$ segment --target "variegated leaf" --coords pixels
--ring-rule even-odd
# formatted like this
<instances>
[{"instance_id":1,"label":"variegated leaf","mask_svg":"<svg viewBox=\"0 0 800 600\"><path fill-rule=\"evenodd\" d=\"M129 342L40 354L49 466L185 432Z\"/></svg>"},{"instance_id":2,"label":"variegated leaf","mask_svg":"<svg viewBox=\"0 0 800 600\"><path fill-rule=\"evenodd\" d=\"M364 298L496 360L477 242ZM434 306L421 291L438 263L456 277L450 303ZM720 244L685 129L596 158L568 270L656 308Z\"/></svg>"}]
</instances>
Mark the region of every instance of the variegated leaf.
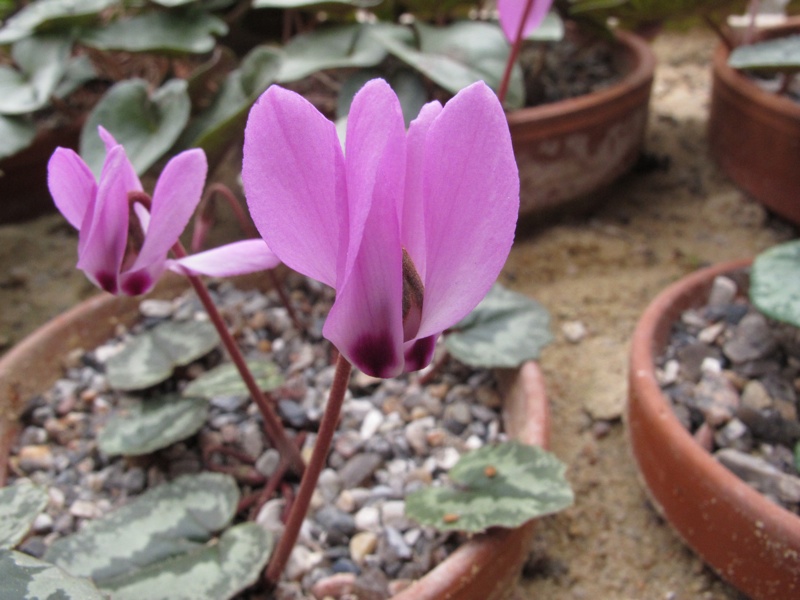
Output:
<instances>
[{"instance_id":1,"label":"variegated leaf","mask_svg":"<svg viewBox=\"0 0 800 600\"><path fill-rule=\"evenodd\" d=\"M247 396L249 392L239 372L233 363L224 363L198 377L187 385L182 392L184 396L197 396L210 399L215 397L228 396ZM284 383L284 378L275 364L266 360L251 359L247 361L247 365L259 388L264 391L274 390Z\"/></svg>"},{"instance_id":2,"label":"variegated leaf","mask_svg":"<svg viewBox=\"0 0 800 600\"><path fill-rule=\"evenodd\" d=\"M35 485L29 480L23 479L14 484L0 489L0 549L8 549L12 548L21 541L29 530L35 519L47 505L48 499L47 492L42 488Z\"/></svg>"},{"instance_id":3,"label":"variegated leaf","mask_svg":"<svg viewBox=\"0 0 800 600\"><path fill-rule=\"evenodd\" d=\"M4 600L40 600L44 599L71 600L105 600L105 595L98 591L90 581L74 577L54 565L37 559L23 553L9 550L0 550L0 592Z\"/></svg>"}]
</instances>

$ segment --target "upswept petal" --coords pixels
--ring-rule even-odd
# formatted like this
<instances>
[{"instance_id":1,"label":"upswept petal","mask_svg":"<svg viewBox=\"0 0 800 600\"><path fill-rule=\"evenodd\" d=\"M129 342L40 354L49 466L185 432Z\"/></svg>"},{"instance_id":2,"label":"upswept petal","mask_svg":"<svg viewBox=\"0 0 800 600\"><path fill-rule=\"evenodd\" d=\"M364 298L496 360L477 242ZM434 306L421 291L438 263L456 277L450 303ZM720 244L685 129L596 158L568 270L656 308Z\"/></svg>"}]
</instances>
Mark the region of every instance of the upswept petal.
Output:
<instances>
[{"instance_id":1,"label":"upswept petal","mask_svg":"<svg viewBox=\"0 0 800 600\"><path fill-rule=\"evenodd\" d=\"M110 152L112 148L120 144L116 140L111 133L102 126L98 126L98 134L105 146L106 153Z\"/></svg>"},{"instance_id":2,"label":"upswept petal","mask_svg":"<svg viewBox=\"0 0 800 600\"><path fill-rule=\"evenodd\" d=\"M526 0L498 0L497 6L501 26L505 35L509 41L514 42L516 39L525 8L527 3ZM550 8L552 4L552 0L534 0L533 5L524 24L522 32L522 38L526 37L541 24Z\"/></svg>"},{"instance_id":3,"label":"upswept petal","mask_svg":"<svg viewBox=\"0 0 800 600\"><path fill-rule=\"evenodd\" d=\"M448 102L429 130L426 145L424 170L426 246L426 267L424 304L418 337L424 337L446 329L469 313L486 294L501 270L512 245L519 206L519 179L506 118L496 95L481 81L466 88Z\"/></svg>"},{"instance_id":4,"label":"upswept petal","mask_svg":"<svg viewBox=\"0 0 800 600\"><path fill-rule=\"evenodd\" d=\"M401 215L401 238L403 246L408 252L416 267L418 273L424 282L426 273L425 244L424 205L423 174L425 143L430 126L443 109L439 102L431 102L423 106L417 118L410 123L407 135L407 157L405 191Z\"/></svg>"},{"instance_id":5,"label":"upswept petal","mask_svg":"<svg viewBox=\"0 0 800 600\"><path fill-rule=\"evenodd\" d=\"M280 264L278 257L271 251L262 238L239 241L179 259L171 259L167 261L169 269L176 272L217 277L224 277L244 274L271 269Z\"/></svg>"},{"instance_id":6,"label":"upswept petal","mask_svg":"<svg viewBox=\"0 0 800 600\"><path fill-rule=\"evenodd\" d=\"M58 147L55 151L48 162L48 187L58 209L71 225L78 230L81 226L89 205L94 201L98 187L91 171L77 153L70 149Z\"/></svg>"},{"instance_id":7,"label":"upswept petal","mask_svg":"<svg viewBox=\"0 0 800 600\"><path fill-rule=\"evenodd\" d=\"M250 213L259 231L269 246L290 268L333 287L336 281L336 257L338 252L340 211L346 212L346 187L344 175L344 160L334 125L298 94L273 85L259 99L250 112L245 132L242 177Z\"/></svg>"},{"instance_id":8,"label":"upswept petal","mask_svg":"<svg viewBox=\"0 0 800 600\"><path fill-rule=\"evenodd\" d=\"M164 262L168 252L178 239L186 227L202 195L207 172L207 163L205 153L199 149L193 149L178 154L167 163L156 184L153 195L149 226L146 231L145 240L130 271L136 271L151 265Z\"/></svg>"}]
</instances>

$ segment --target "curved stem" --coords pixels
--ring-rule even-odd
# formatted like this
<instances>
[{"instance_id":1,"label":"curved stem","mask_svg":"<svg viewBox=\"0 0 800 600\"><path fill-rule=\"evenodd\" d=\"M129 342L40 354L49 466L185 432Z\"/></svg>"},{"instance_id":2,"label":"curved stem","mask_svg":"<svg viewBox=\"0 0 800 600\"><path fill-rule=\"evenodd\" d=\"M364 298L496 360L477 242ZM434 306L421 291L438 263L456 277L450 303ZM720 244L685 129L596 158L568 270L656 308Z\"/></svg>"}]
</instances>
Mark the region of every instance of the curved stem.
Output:
<instances>
[{"instance_id":1,"label":"curved stem","mask_svg":"<svg viewBox=\"0 0 800 600\"><path fill-rule=\"evenodd\" d=\"M532 9L535 0L527 0L527 2L510 52L498 93L499 99L502 105L505 100L510 82L510 78L512 70L520 51L523 39L523 32L525 23Z\"/></svg>"},{"instance_id":2,"label":"curved stem","mask_svg":"<svg viewBox=\"0 0 800 600\"><path fill-rule=\"evenodd\" d=\"M294 473L303 474L305 466L299 451L288 437L285 430L272 406L266 399L250 371L242 354L223 320L202 280L197 275L186 275L217 330L222 342L259 409L264 419L264 427L267 435L271 442L285 459ZM172 249L173 253L179 258L186 257L186 251L180 242L176 242Z\"/></svg>"},{"instance_id":3,"label":"curved stem","mask_svg":"<svg viewBox=\"0 0 800 600\"><path fill-rule=\"evenodd\" d=\"M284 531L267 568L266 577L268 585L275 585L282 573L297 539L303 521L307 513L316 484L327 459L334 433L338 425L339 418L352 367L348 361L340 354L337 363L333 382L309 463L306 468L286 523Z\"/></svg>"}]
</instances>

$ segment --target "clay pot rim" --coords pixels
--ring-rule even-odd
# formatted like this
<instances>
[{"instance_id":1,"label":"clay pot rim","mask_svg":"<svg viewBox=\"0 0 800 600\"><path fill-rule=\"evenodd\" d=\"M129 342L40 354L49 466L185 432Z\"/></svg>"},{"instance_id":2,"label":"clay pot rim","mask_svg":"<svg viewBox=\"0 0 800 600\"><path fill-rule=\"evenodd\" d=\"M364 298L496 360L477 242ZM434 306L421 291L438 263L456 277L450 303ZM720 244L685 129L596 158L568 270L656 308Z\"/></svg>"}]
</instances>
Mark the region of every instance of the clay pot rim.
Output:
<instances>
[{"instance_id":1,"label":"clay pot rim","mask_svg":"<svg viewBox=\"0 0 800 600\"><path fill-rule=\"evenodd\" d=\"M507 113L507 118L510 126L533 120L545 120L553 118L563 118L564 113L574 113L592 110L599 104L610 104L631 94L636 90L645 86L649 89L656 65L656 57L648 42L636 34L623 30L615 30L614 35L629 56L637 58L632 70L619 81L609 87L576 97L537 106L519 109Z\"/></svg>"},{"instance_id":2,"label":"clay pot rim","mask_svg":"<svg viewBox=\"0 0 800 600\"><path fill-rule=\"evenodd\" d=\"M105 294L100 294L83 301L44 324L26 337L0 358L0 487L5 484L8 457L16 432L16 421L22 400L19 396L50 385L48 378L19 392L19 380L14 377L19 364L23 364L54 336L65 336L76 327L72 323L86 320L88 315L99 312L106 316L116 309L129 312L132 306L137 306L140 299L120 298ZM535 519L515 529L495 528L475 537L458 548L449 557L403 591L393 596L393 600L432 600L440 598L478 598L469 590L496 558L510 547L527 548L533 534ZM504 410L503 416L506 427L514 437L533 445L548 447L550 434L550 419L549 404L542 374L536 362L528 361L519 368L498 370L498 377L505 404L512 405L508 398L514 398L515 413L511 415ZM173 296L187 285L179 278L169 276L150 297Z\"/></svg>"}]
</instances>

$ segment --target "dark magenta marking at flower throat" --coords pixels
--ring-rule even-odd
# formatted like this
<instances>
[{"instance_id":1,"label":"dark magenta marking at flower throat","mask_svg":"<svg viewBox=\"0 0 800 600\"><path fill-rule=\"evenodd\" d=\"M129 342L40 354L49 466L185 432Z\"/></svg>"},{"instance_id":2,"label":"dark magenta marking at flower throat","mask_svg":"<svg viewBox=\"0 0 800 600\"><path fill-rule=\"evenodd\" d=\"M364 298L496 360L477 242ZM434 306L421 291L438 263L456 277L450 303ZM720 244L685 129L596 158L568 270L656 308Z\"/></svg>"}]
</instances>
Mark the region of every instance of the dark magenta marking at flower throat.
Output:
<instances>
[{"instance_id":1,"label":"dark magenta marking at flower throat","mask_svg":"<svg viewBox=\"0 0 800 600\"><path fill-rule=\"evenodd\" d=\"M145 272L137 272L139 273L134 273L128 276L123 284L123 289L125 293L133 296L142 294L148 291L152 284L152 278Z\"/></svg>"},{"instance_id":2,"label":"dark magenta marking at flower throat","mask_svg":"<svg viewBox=\"0 0 800 600\"><path fill-rule=\"evenodd\" d=\"M99 272L94 275L100 287L105 291L112 294L117 294L117 279L115 274L106 272Z\"/></svg>"},{"instance_id":3,"label":"dark magenta marking at flower throat","mask_svg":"<svg viewBox=\"0 0 800 600\"><path fill-rule=\"evenodd\" d=\"M383 378L392 377L397 363L392 340L388 333L366 334L360 337L354 345L353 361L355 365L371 376Z\"/></svg>"},{"instance_id":4,"label":"dark magenta marking at flower throat","mask_svg":"<svg viewBox=\"0 0 800 600\"><path fill-rule=\"evenodd\" d=\"M428 337L417 340L406 353L405 358L405 371L407 372L419 370L427 366L431 361L435 347L436 340L438 336L428 336Z\"/></svg>"}]
</instances>

